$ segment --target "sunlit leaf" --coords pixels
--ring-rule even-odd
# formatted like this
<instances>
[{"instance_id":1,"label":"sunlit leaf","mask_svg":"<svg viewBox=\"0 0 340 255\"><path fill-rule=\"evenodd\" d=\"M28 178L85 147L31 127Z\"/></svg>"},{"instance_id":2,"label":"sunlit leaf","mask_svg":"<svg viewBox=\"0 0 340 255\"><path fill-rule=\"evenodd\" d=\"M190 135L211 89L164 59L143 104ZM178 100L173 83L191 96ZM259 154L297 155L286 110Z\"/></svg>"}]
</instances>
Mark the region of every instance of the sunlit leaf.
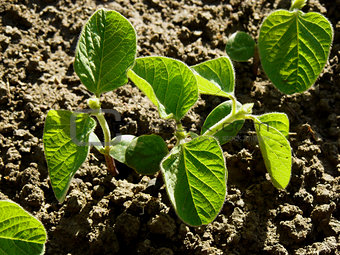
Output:
<instances>
[{"instance_id":1,"label":"sunlit leaf","mask_svg":"<svg viewBox=\"0 0 340 255\"><path fill-rule=\"evenodd\" d=\"M303 92L312 86L326 64L329 54L333 36L333 31L330 23L325 17L318 13L311 12L306 14L297 10L291 12L284 10L278 10L269 15L262 24L259 37L259 51L262 65L264 70L270 79L278 89L287 94L291 94L297 92Z\"/></svg>"}]
</instances>

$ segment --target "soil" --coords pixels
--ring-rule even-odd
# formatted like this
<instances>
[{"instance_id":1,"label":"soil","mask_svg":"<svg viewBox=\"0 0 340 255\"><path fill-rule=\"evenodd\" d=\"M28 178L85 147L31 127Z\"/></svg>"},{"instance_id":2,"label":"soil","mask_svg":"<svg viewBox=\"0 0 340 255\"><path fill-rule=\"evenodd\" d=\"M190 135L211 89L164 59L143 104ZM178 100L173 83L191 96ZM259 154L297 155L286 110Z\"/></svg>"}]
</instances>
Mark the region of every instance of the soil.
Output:
<instances>
[{"instance_id":1,"label":"soil","mask_svg":"<svg viewBox=\"0 0 340 255\"><path fill-rule=\"evenodd\" d=\"M224 147L229 174L227 198L221 212L212 224L196 228L187 226L179 220L170 203L161 179L154 176L141 176L122 164L117 164L121 174L114 178L108 173L102 157L93 150L74 178L64 204L58 204L50 186L42 143L44 120L48 109L66 109L73 110L86 108L85 100L91 96L74 73L72 66L77 39L84 23L95 10L102 7L118 11L130 20L138 33L138 56L160 55L177 58L191 65L223 55L227 36L237 30L242 30L258 37L258 28L266 15L277 8L289 8L290 0L232 0L228 1L202 0L120 0L116 1L64 0L1 0L0 8L0 199L12 199L40 219L47 230L46 254L260 254L340 254L340 210L339 206L340 142L340 41L339 0L311 0L303 10L322 12L331 22L335 32L333 45L327 65L314 86L304 93L287 96L275 89L262 71L256 78L252 72L252 62L234 64L237 76L236 95L241 103L253 102L255 114L277 111L284 112L289 115L293 158L292 179L286 190L276 190L270 182L250 123L246 124L239 136ZM122 118L118 121L108 115L111 128L117 133L138 135L153 133L161 135L171 148L175 123L160 119L156 109L138 89L129 83L113 92L103 95L103 108L117 110ZM198 133L204 119L212 109L225 99L217 97L203 96L183 120L184 127Z\"/></svg>"}]
</instances>

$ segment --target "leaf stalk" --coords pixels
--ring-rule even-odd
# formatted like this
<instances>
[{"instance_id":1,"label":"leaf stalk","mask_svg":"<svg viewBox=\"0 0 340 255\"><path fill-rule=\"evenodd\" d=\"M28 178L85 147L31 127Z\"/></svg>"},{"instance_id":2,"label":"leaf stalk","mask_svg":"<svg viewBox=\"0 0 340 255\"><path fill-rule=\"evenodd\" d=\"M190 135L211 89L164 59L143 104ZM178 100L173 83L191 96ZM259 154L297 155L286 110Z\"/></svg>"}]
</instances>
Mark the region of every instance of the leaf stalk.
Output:
<instances>
[{"instance_id":1,"label":"leaf stalk","mask_svg":"<svg viewBox=\"0 0 340 255\"><path fill-rule=\"evenodd\" d=\"M230 124L234 122L235 121L250 118L252 111L253 104L252 103L244 104L238 111L236 108L236 100L233 100L232 112L207 130L203 135L208 136L214 135L215 134L219 131L223 129L225 126Z\"/></svg>"},{"instance_id":2,"label":"leaf stalk","mask_svg":"<svg viewBox=\"0 0 340 255\"><path fill-rule=\"evenodd\" d=\"M176 124L176 130L175 135L177 139L177 141L176 145L180 144L182 140L183 141L187 136L187 132L184 129L182 123L179 121L177 121Z\"/></svg>"}]
</instances>

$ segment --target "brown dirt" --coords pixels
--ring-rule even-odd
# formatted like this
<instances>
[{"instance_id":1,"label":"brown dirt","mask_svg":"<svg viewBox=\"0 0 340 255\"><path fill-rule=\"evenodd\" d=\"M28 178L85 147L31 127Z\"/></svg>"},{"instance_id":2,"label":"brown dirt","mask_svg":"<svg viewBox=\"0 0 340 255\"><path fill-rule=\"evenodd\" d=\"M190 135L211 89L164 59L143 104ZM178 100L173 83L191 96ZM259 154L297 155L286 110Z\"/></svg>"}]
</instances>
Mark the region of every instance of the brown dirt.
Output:
<instances>
[{"instance_id":1,"label":"brown dirt","mask_svg":"<svg viewBox=\"0 0 340 255\"><path fill-rule=\"evenodd\" d=\"M227 36L237 30L247 31L256 37L262 20L271 10L289 7L288 0L173 1L147 0L92 1L88 0L2 0L0 6L0 199L13 199L42 221L48 232L46 254L273 254L336 254L340 248L339 195L340 151L340 24L338 11L339 1L311 0L305 10L321 12L329 18L334 27L335 35L329 62L314 87L302 94L287 96L276 90L262 72L257 78L253 77L251 63L235 64L237 79L236 95L242 103L255 102L255 113L278 111L287 113L291 123L291 132L295 133L290 139L294 154L291 182L286 191L278 191L269 183L259 149L247 124L238 138L224 146L229 173L228 195L221 213L212 224L196 228L186 226L177 217L170 203L162 183L151 177L140 176L122 164L118 165L122 174L116 178L107 173L103 158L93 151L76 175L64 204L58 204L50 187L42 144L43 121L49 108L74 110L86 107L85 100L91 96L73 72L72 65L76 43L83 24L95 10L102 7L119 11L131 21L138 33L138 56L159 55L178 58L190 65L223 55ZM122 133L138 135L156 132L171 144L173 140L174 123L162 120L158 116L156 108L133 85L129 84L103 96L103 107L116 110L123 116L119 126L111 119L111 127ZM204 119L211 110L224 99L204 96L183 120L188 129L199 131Z\"/></svg>"}]
</instances>

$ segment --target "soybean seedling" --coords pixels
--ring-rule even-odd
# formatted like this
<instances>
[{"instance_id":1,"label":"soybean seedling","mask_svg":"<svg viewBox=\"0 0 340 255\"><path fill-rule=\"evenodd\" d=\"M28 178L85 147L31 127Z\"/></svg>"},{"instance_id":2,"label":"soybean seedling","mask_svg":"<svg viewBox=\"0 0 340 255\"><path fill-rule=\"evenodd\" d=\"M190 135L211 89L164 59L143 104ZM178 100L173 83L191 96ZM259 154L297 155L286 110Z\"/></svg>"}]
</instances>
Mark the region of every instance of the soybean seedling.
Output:
<instances>
[{"instance_id":1,"label":"soybean seedling","mask_svg":"<svg viewBox=\"0 0 340 255\"><path fill-rule=\"evenodd\" d=\"M216 59L201 63L192 67L198 80L198 86L200 94L215 95L221 96L230 99L230 101L225 101L215 108L207 117L202 127L201 132L201 136L214 136L219 142L222 145L228 142L235 137L242 127L245 120L249 120L253 121L262 155L269 175L274 186L279 189L284 189L289 184L291 173L291 148L287 139L289 132L289 121L287 115L283 113L269 113L262 115L253 115L252 110L253 104L247 103L243 105L236 101L234 94L235 75L233 67L229 58L225 57L221 57Z\"/></svg>"},{"instance_id":2,"label":"soybean seedling","mask_svg":"<svg viewBox=\"0 0 340 255\"><path fill-rule=\"evenodd\" d=\"M134 28L127 19L115 11L99 10L90 17L83 29L77 45L74 68L81 81L94 96L88 102L89 110L75 112L63 110L50 110L46 116L43 139L44 148L51 184L56 197L62 203L67 193L71 180L88 155L91 144L95 146L105 157L108 169L115 176L117 172L111 151L133 138L129 136L120 136L112 139L100 102L100 94L111 91L127 83L128 79L126 75L127 70L133 66L136 55L136 34ZM94 131L97 124L93 117L97 118L104 135L104 145L100 142ZM121 155L117 155L116 160L123 160Z\"/></svg>"},{"instance_id":3,"label":"soybean seedling","mask_svg":"<svg viewBox=\"0 0 340 255\"><path fill-rule=\"evenodd\" d=\"M333 30L331 24L322 14L314 12L305 13L300 10L306 5L306 0L292 0L290 10L278 10L271 13L263 22L260 28L258 43L257 45L252 37L247 33L238 31L229 37L226 47L226 51L231 58L236 61L246 61L254 56L255 69L257 70L257 61L259 56L264 71L275 86L281 91L286 94L291 94L305 91L313 85L323 69L328 59L329 54L333 38Z\"/></svg>"},{"instance_id":4,"label":"soybean seedling","mask_svg":"<svg viewBox=\"0 0 340 255\"><path fill-rule=\"evenodd\" d=\"M231 61L226 57L202 63L191 68L182 62L174 59L163 57L151 57L135 58L136 39L134 30L128 21L116 12L100 10L93 15L85 26L78 42L74 67L80 79L89 90L95 94L95 98L88 101L91 111L85 112L56 111L52 109L47 115L44 132L44 148L52 186L58 200L63 201L72 178L87 156L91 143L97 141L93 146L107 158L108 169L114 170L113 159L116 159L135 169L139 174L153 174L160 170L164 178L165 186L171 202L179 217L187 224L197 226L212 222L222 208L226 194L227 168L221 145L237 134L245 119L251 119L256 123L271 123L266 130L257 128L261 148L268 170L276 187L283 188L289 183L291 158L290 147L283 133L288 133L288 120L285 115L255 116L251 114L252 104L239 105L233 95L235 78ZM143 93L157 106L160 116L165 119L173 119L176 124L175 135L178 141L170 153L162 138L154 134L137 137L128 135L116 137L111 140L110 133L100 105L99 95L125 84L128 76ZM198 99L199 92L203 94L221 95L231 99L226 105L216 108L208 117L200 135L186 132L181 124L181 120ZM104 147L94 132L96 123L92 116L96 117L104 133ZM236 128L229 132L227 127L231 127L236 122Z\"/></svg>"},{"instance_id":5,"label":"soybean seedling","mask_svg":"<svg viewBox=\"0 0 340 255\"><path fill-rule=\"evenodd\" d=\"M158 108L160 116L165 119L174 119L177 127L175 134L177 138L177 144L161 162L160 167L170 200L178 215L185 223L195 226L210 223L218 214L223 204L226 192L226 181L227 171L221 146L231 140L239 132L245 120L251 119L254 123L264 161L274 186L280 189L284 188L289 184L291 169L291 148L287 139L289 127L288 117L282 113L273 113L257 116L252 114L253 104L246 104L242 105L235 100L234 93L235 78L233 67L229 58L224 57L201 63L190 68L180 61L163 57L136 58L135 66L128 71L128 76L136 85ZM198 92L202 94L218 95L231 99L216 107L209 115L205 121L200 135L184 131L181 121L182 118L198 99Z\"/></svg>"},{"instance_id":6,"label":"soybean seedling","mask_svg":"<svg viewBox=\"0 0 340 255\"><path fill-rule=\"evenodd\" d=\"M190 225L196 226L210 223L217 216L223 205L226 194L226 185L227 171L225 161L222 150L217 139L212 136L200 136L187 133L183 128L181 120L198 99L198 85L197 80L192 70L182 62L174 59L163 57L144 57L142 58L137 58L134 67L128 71L128 76L135 84L158 108L160 116L165 119L173 119L176 123L176 130L175 135L177 139L177 143L171 151L162 157L160 164L157 159L157 168L154 168L154 173L160 169L163 176L168 195L173 206L179 217L186 223ZM138 172L143 174L145 172L140 170L140 166L137 164L133 166ZM145 151L154 149L145 145ZM139 157L136 153L135 158Z\"/></svg>"},{"instance_id":7,"label":"soybean seedling","mask_svg":"<svg viewBox=\"0 0 340 255\"><path fill-rule=\"evenodd\" d=\"M71 180L78 169L87 157L91 144L95 141L94 147L106 157L109 169L114 170L113 159L118 160L133 168L140 174L153 174L161 169L165 180L168 193L176 211L181 219L188 224L196 226L209 223L215 218L222 207L226 194L226 182L227 172L222 150L216 138L211 136L199 137L189 140L187 133L183 131L180 121L189 109L194 105L198 98L198 89L196 77L190 68L180 61L163 57L135 58L136 50L136 38L134 29L126 19L116 12L111 11L99 10L87 22L81 34L77 47L74 68L81 81L96 96L88 101L91 110L86 112L74 112L62 110L49 110L45 124L43 141L50 179L56 197L60 202L64 200ZM127 75L134 81L159 109L161 117L175 119L177 127L176 135L178 142L174 149L169 153L167 146L162 138L154 134L137 137L128 135L116 137L111 140L109 129L100 105L100 95L127 83ZM93 133L97 123L92 117L96 117L104 133L104 146L100 143L98 137Z\"/></svg>"}]
</instances>

